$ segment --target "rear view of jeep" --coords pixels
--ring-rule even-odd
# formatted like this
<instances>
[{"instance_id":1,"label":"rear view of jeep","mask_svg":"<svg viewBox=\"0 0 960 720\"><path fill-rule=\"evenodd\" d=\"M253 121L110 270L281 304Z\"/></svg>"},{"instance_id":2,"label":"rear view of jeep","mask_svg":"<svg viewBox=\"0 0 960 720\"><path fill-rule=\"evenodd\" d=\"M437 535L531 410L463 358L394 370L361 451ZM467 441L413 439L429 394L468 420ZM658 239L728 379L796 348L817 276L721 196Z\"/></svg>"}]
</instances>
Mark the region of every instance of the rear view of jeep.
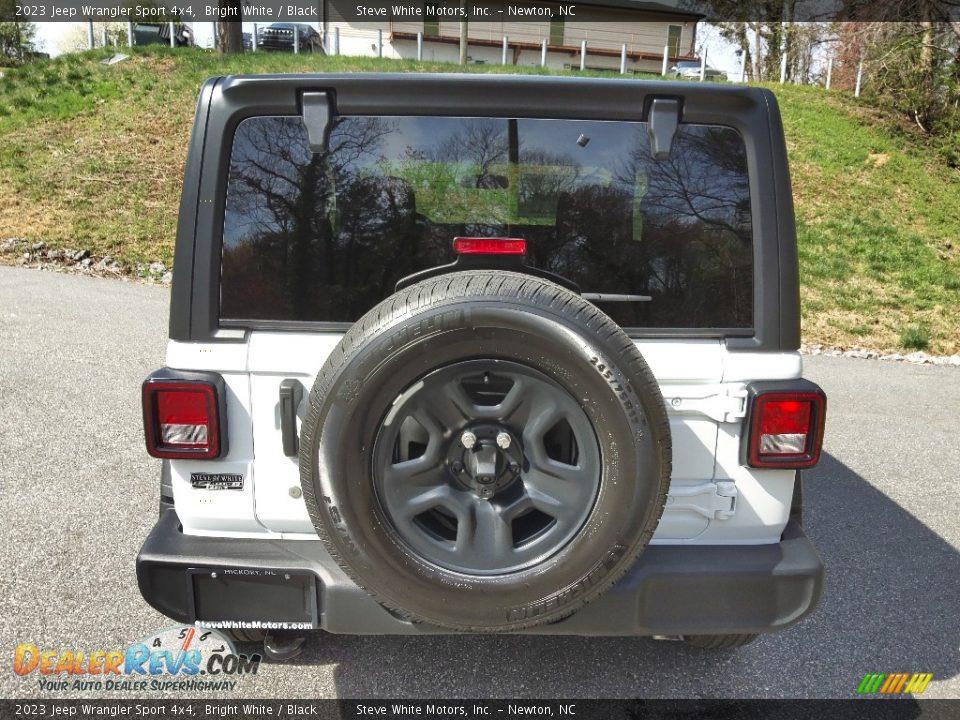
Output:
<instances>
[{"instance_id":1,"label":"rear view of jeep","mask_svg":"<svg viewBox=\"0 0 960 720\"><path fill-rule=\"evenodd\" d=\"M676 637L702 647L733 647L795 623L813 610L822 591L823 567L802 526L801 471L818 463L826 408L823 391L802 377L794 220L782 127L773 94L757 88L539 77L356 74L217 78L203 85L190 144L178 226L166 366L146 378L142 399L148 452L161 460L160 517L136 561L140 590L151 606L177 621L221 628L243 640L263 639L276 656L310 630L357 634L495 632Z\"/></svg>"}]
</instances>

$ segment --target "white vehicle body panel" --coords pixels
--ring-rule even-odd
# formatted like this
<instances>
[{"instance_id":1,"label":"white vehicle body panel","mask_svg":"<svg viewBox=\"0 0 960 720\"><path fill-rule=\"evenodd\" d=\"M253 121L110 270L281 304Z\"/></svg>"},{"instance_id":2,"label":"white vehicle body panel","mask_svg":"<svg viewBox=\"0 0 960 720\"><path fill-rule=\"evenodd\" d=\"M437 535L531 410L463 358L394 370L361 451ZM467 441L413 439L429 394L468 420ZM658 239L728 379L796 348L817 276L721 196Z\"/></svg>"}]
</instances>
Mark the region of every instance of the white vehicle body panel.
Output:
<instances>
[{"instance_id":1,"label":"white vehicle body panel","mask_svg":"<svg viewBox=\"0 0 960 720\"><path fill-rule=\"evenodd\" d=\"M667 505L652 542L656 544L777 544L788 519L795 475L793 470L757 470L739 465L746 382L800 378L803 367L799 353L730 352L722 340L661 339L635 341L659 382L669 415L673 445L673 472ZM169 342L166 366L181 370L207 370L222 373L227 386L228 453L216 461L170 461L174 500L185 533L195 535L316 539L300 490L298 458L283 455L279 407L279 384L286 379L298 379L305 389L298 411L298 433L306 410L309 392L324 361L343 336L339 332L248 332L243 342L207 344ZM245 477L242 490L195 489L189 480L192 472L237 473Z\"/></svg>"}]
</instances>

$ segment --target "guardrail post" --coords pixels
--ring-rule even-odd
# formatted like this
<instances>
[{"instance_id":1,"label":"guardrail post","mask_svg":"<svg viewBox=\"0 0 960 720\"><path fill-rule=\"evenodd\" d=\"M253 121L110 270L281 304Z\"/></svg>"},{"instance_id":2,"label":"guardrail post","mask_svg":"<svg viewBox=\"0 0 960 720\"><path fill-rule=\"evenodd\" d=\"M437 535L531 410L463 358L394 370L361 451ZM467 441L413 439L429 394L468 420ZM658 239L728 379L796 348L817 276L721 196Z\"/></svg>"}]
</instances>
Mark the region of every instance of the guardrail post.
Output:
<instances>
[{"instance_id":1,"label":"guardrail post","mask_svg":"<svg viewBox=\"0 0 960 720\"><path fill-rule=\"evenodd\" d=\"M252 33L251 38L251 50L255 53L258 49L258 23L253 23Z\"/></svg>"},{"instance_id":2,"label":"guardrail post","mask_svg":"<svg viewBox=\"0 0 960 720\"><path fill-rule=\"evenodd\" d=\"M621 48L620 67L620 74L626 74L626 58L627 48L626 44L622 44Z\"/></svg>"},{"instance_id":3,"label":"guardrail post","mask_svg":"<svg viewBox=\"0 0 960 720\"><path fill-rule=\"evenodd\" d=\"M585 66L587 51L587 42L585 38L581 43L580 67L580 71L585 71Z\"/></svg>"},{"instance_id":4,"label":"guardrail post","mask_svg":"<svg viewBox=\"0 0 960 720\"><path fill-rule=\"evenodd\" d=\"M417 40L416 59L418 62L423 60L423 35L422 31L417 31Z\"/></svg>"},{"instance_id":5,"label":"guardrail post","mask_svg":"<svg viewBox=\"0 0 960 720\"><path fill-rule=\"evenodd\" d=\"M661 72L661 76L667 76L669 57L669 45L665 45L663 51L662 65Z\"/></svg>"},{"instance_id":6,"label":"guardrail post","mask_svg":"<svg viewBox=\"0 0 960 720\"><path fill-rule=\"evenodd\" d=\"M334 55L340 55L340 27L336 26L334 29Z\"/></svg>"},{"instance_id":7,"label":"guardrail post","mask_svg":"<svg viewBox=\"0 0 960 720\"><path fill-rule=\"evenodd\" d=\"M298 28L294 25L293 36L293 50L294 54L299 54L300 49L299 36L299 32Z\"/></svg>"},{"instance_id":8,"label":"guardrail post","mask_svg":"<svg viewBox=\"0 0 960 720\"><path fill-rule=\"evenodd\" d=\"M704 45L702 56L701 54L701 60L699 80L702 83L705 79L705 73L706 65L707 49Z\"/></svg>"},{"instance_id":9,"label":"guardrail post","mask_svg":"<svg viewBox=\"0 0 960 720\"><path fill-rule=\"evenodd\" d=\"M383 30L378 28L377 47L377 52L378 58L383 58Z\"/></svg>"},{"instance_id":10,"label":"guardrail post","mask_svg":"<svg viewBox=\"0 0 960 720\"><path fill-rule=\"evenodd\" d=\"M862 57L859 63L856 79L855 90L854 94L856 98L860 96L862 80L863 62Z\"/></svg>"},{"instance_id":11,"label":"guardrail post","mask_svg":"<svg viewBox=\"0 0 960 720\"><path fill-rule=\"evenodd\" d=\"M176 47L175 26L175 22L169 22L168 25L170 36L169 45L172 49Z\"/></svg>"},{"instance_id":12,"label":"guardrail post","mask_svg":"<svg viewBox=\"0 0 960 720\"><path fill-rule=\"evenodd\" d=\"M91 19L88 23L87 33L88 45L88 49L94 49L95 45L94 32L94 27L93 22Z\"/></svg>"},{"instance_id":13,"label":"guardrail post","mask_svg":"<svg viewBox=\"0 0 960 720\"><path fill-rule=\"evenodd\" d=\"M502 39L502 50L501 65L507 65L507 60L509 47L509 43L508 36L504 35Z\"/></svg>"},{"instance_id":14,"label":"guardrail post","mask_svg":"<svg viewBox=\"0 0 960 720\"><path fill-rule=\"evenodd\" d=\"M546 67L547 59L547 53L548 41L545 37L542 42L541 55L541 67Z\"/></svg>"},{"instance_id":15,"label":"guardrail post","mask_svg":"<svg viewBox=\"0 0 960 720\"><path fill-rule=\"evenodd\" d=\"M825 89L829 90L831 86L832 78L833 56L831 55L828 60L827 72L825 84Z\"/></svg>"},{"instance_id":16,"label":"guardrail post","mask_svg":"<svg viewBox=\"0 0 960 720\"><path fill-rule=\"evenodd\" d=\"M132 48L134 45L134 25L132 21L127 21L127 34L128 46Z\"/></svg>"},{"instance_id":17,"label":"guardrail post","mask_svg":"<svg viewBox=\"0 0 960 720\"><path fill-rule=\"evenodd\" d=\"M785 82L787 69L787 55L784 51L781 59L780 78L779 82L782 86Z\"/></svg>"},{"instance_id":18,"label":"guardrail post","mask_svg":"<svg viewBox=\"0 0 960 720\"><path fill-rule=\"evenodd\" d=\"M741 54L740 73L739 71L740 79L741 84L746 82L746 60L747 54L745 50Z\"/></svg>"}]
</instances>

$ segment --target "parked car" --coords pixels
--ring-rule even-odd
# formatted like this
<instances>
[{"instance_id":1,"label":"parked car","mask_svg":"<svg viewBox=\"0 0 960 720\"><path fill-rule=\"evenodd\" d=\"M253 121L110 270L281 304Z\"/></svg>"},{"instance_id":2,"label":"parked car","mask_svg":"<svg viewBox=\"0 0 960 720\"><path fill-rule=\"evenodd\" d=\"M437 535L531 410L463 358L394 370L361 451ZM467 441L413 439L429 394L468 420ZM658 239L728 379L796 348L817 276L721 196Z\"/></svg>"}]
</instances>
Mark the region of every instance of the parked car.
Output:
<instances>
[{"instance_id":1,"label":"parked car","mask_svg":"<svg viewBox=\"0 0 960 720\"><path fill-rule=\"evenodd\" d=\"M166 22L161 23L135 23L134 28L134 41L136 46L144 46L152 44L170 45L170 24ZM174 26L174 42L177 47L187 47L193 45L192 29L187 25L179 23Z\"/></svg>"},{"instance_id":2,"label":"parked car","mask_svg":"<svg viewBox=\"0 0 960 720\"><path fill-rule=\"evenodd\" d=\"M701 63L700 60L680 61L669 69L677 78L695 79L699 79L701 71ZM725 73L710 66L706 65L704 72L705 79L726 79Z\"/></svg>"},{"instance_id":3,"label":"parked car","mask_svg":"<svg viewBox=\"0 0 960 720\"><path fill-rule=\"evenodd\" d=\"M292 52L294 48L294 35L299 36L299 52L323 52L322 38L316 29L306 23L299 23L277 22L259 30L257 41L259 49Z\"/></svg>"},{"instance_id":4,"label":"parked car","mask_svg":"<svg viewBox=\"0 0 960 720\"><path fill-rule=\"evenodd\" d=\"M272 657L290 657L313 629L352 634L509 633L660 636L707 648L730 648L791 625L812 612L821 597L824 567L803 526L801 472L819 462L827 401L820 387L802 378L798 263L787 155L776 97L765 88L529 76L370 74L215 77L201 91L185 172L176 242L166 365L143 382L142 399L147 451L159 459L160 517L141 548L136 569L140 592L155 609L180 622L217 627L241 640L261 639Z\"/></svg>"}]
</instances>

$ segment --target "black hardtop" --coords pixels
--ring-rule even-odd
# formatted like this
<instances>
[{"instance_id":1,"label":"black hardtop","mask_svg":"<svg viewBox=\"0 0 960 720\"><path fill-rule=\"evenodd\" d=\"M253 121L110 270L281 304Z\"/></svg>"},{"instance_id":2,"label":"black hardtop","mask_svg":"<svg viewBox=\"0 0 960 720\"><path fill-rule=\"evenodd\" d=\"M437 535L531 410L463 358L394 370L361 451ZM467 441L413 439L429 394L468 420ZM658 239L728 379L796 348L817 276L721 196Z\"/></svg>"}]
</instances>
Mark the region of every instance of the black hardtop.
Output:
<instances>
[{"instance_id":1,"label":"black hardtop","mask_svg":"<svg viewBox=\"0 0 960 720\"><path fill-rule=\"evenodd\" d=\"M229 76L214 80L223 94L235 102L254 106L279 101L286 95L312 90L326 90L335 92L337 111L342 114L447 115L542 117L559 118L644 119L651 97L675 97L683 102L684 122L718 122L724 118L733 123L754 109L776 108L776 98L768 89L744 86L651 80L486 73L339 73L335 74L277 74Z\"/></svg>"}]
</instances>

